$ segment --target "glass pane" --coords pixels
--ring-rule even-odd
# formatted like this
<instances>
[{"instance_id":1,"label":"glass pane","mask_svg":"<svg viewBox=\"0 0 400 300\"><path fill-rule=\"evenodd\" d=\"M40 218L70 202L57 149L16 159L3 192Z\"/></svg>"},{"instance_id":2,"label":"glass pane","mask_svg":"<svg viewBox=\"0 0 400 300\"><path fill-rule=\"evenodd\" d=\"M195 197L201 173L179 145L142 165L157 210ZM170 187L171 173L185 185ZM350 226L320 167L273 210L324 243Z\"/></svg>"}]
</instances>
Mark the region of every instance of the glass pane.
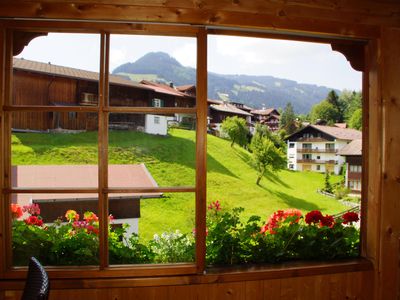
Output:
<instances>
[{"instance_id":1,"label":"glass pane","mask_svg":"<svg viewBox=\"0 0 400 300\"><path fill-rule=\"evenodd\" d=\"M27 265L30 257L35 256L42 264L58 266L69 265L97 265L99 260L98 250L99 246L99 224L97 216L98 208L98 194L15 194L11 195L12 227L12 238L13 266Z\"/></svg>"},{"instance_id":2,"label":"glass pane","mask_svg":"<svg viewBox=\"0 0 400 300\"><path fill-rule=\"evenodd\" d=\"M194 107L196 102L196 70L196 42L195 38L178 37L116 35L111 35L110 48L110 70L112 74L109 79L110 85L110 106L175 107Z\"/></svg>"},{"instance_id":3,"label":"glass pane","mask_svg":"<svg viewBox=\"0 0 400 300\"><path fill-rule=\"evenodd\" d=\"M193 262L195 246L194 238L195 218L195 197L194 193L161 193L148 198L132 194L109 194L110 202L110 212L113 217L110 226L109 242L110 260L110 264L141 264L164 263Z\"/></svg>"},{"instance_id":4,"label":"glass pane","mask_svg":"<svg viewBox=\"0 0 400 300\"><path fill-rule=\"evenodd\" d=\"M178 114L165 115L117 113L109 116L109 187L145 187L168 186L194 186L195 182L195 116L188 114Z\"/></svg>"},{"instance_id":5,"label":"glass pane","mask_svg":"<svg viewBox=\"0 0 400 300\"><path fill-rule=\"evenodd\" d=\"M207 201L208 209L207 264L266 263L297 259L326 259L357 256L359 243L359 223L345 223L346 212L350 209L358 212L360 207L354 197L361 174L346 171L348 164L361 165L361 118L355 119L361 111L361 73L352 70L345 58L339 56L327 45L311 43L225 36L209 36L208 51L208 69L216 73L209 73L208 88L208 99L209 134L207 138ZM359 156L359 160L351 159L352 154ZM351 87L354 91L346 90L342 87ZM347 243L341 238L346 235Z\"/></svg>"},{"instance_id":6,"label":"glass pane","mask_svg":"<svg viewBox=\"0 0 400 300\"><path fill-rule=\"evenodd\" d=\"M98 163L97 113L69 112L13 112L12 117L13 128L11 144L12 158L12 187L18 187L49 188L72 187L97 187L98 181Z\"/></svg>"},{"instance_id":7,"label":"glass pane","mask_svg":"<svg viewBox=\"0 0 400 300\"><path fill-rule=\"evenodd\" d=\"M100 53L100 35L90 34L81 34L49 33L48 36L37 37L30 42L18 56L14 58L13 67L13 104L18 105L38 105L69 106L73 105L80 106L97 105L98 101L98 89Z\"/></svg>"}]
</instances>

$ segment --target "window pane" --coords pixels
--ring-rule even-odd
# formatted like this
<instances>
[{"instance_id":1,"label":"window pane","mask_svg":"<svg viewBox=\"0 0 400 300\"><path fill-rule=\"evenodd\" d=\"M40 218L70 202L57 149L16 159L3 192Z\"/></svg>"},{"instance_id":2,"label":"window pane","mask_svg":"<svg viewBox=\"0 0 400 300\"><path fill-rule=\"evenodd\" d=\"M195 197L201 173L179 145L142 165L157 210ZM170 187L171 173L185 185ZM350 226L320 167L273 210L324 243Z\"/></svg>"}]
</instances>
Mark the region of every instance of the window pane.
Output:
<instances>
[{"instance_id":1,"label":"window pane","mask_svg":"<svg viewBox=\"0 0 400 300\"><path fill-rule=\"evenodd\" d=\"M195 207L195 197L194 193L161 193L146 197L142 197L134 194L109 194L110 204L110 212L114 218L110 224L109 244L110 264L141 264L164 263L193 262L195 245L194 241L195 215L194 211Z\"/></svg>"},{"instance_id":2,"label":"window pane","mask_svg":"<svg viewBox=\"0 0 400 300\"><path fill-rule=\"evenodd\" d=\"M49 33L48 36L44 36L33 39L24 49L21 54L14 58L13 69L13 104L18 105L36 105L69 106L73 105L80 106L92 106L98 104L98 93L100 42L100 35L90 34L79 34Z\"/></svg>"},{"instance_id":3,"label":"window pane","mask_svg":"<svg viewBox=\"0 0 400 300\"><path fill-rule=\"evenodd\" d=\"M30 257L35 256L44 265L98 265L99 231L99 223L97 218L98 208L98 194L48 194L11 194L12 228L12 238L13 266L27 265Z\"/></svg>"},{"instance_id":4,"label":"window pane","mask_svg":"<svg viewBox=\"0 0 400 300\"><path fill-rule=\"evenodd\" d=\"M349 161L337 152L353 140L361 139L360 127L350 121L355 111L361 111L361 73L353 72L345 59L339 60L329 46L310 43L215 35L208 35L208 106L209 134L207 138L207 222L208 234L206 242L208 264L229 264L275 262L297 259L326 259L342 255L338 246L342 239L333 236L337 229L341 235L352 231L351 244L342 247L349 256L358 256L359 227L347 228L347 224L342 225L340 215L349 209L342 200L348 197L347 183L348 178L343 169ZM341 91L337 83L345 77L349 78L355 76L356 91ZM348 66L335 75L325 72L344 63ZM318 221L310 222L306 216L310 211L320 216ZM329 85L317 84L322 80L330 81ZM332 231L333 223L333 219L336 225Z\"/></svg>"},{"instance_id":5,"label":"window pane","mask_svg":"<svg viewBox=\"0 0 400 300\"><path fill-rule=\"evenodd\" d=\"M174 114L168 115L111 113L109 119L109 187L145 187L168 186L195 186L195 116L187 114Z\"/></svg>"},{"instance_id":6,"label":"window pane","mask_svg":"<svg viewBox=\"0 0 400 300\"><path fill-rule=\"evenodd\" d=\"M12 158L12 187L50 188L71 187L97 187L98 179L98 163L97 113L69 112L13 112L12 117L13 128L11 144Z\"/></svg>"},{"instance_id":7,"label":"window pane","mask_svg":"<svg viewBox=\"0 0 400 300\"><path fill-rule=\"evenodd\" d=\"M111 35L110 46L110 70L112 74L109 79L110 89L109 98L110 106L157 107L194 107L196 102L196 73L195 69L196 63L196 42L195 38L178 37L143 36L124 35Z\"/></svg>"}]
</instances>

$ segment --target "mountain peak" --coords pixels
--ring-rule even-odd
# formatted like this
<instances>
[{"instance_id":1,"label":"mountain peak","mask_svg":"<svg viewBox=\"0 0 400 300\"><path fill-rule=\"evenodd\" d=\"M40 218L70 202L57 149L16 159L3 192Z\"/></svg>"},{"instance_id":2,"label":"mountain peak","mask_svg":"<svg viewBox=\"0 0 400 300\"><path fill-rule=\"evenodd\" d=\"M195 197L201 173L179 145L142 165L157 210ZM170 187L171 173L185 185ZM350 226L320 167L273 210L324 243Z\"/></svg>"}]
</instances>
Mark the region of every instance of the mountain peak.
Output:
<instances>
[{"instance_id":1,"label":"mountain peak","mask_svg":"<svg viewBox=\"0 0 400 300\"><path fill-rule=\"evenodd\" d=\"M178 67L182 67L182 65L174 58L168 54L164 52L149 52L140 58L134 63L137 64L147 64L145 65L152 64L173 65Z\"/></svg>"},{"instance_id":2,"label":"mountain peak","mask_svg":"<svg viewBox=\"0 0 400 300\"><path fill-rule=\"evenodd\" d=\"M299 113L308 113L313 105L323 100L331 89L308 84L300 84L294 81L266 75L262 76L240 75L224 75L208 72L208 97L211 99L220 99L222 94L228 94L230 99L235 102L243 103L251 107L260 108L264 105L269 107L282 108L289 102L293 104L295 111ZM176 59L164 52L149 52L135 62L122 64L114 70L113 73L129 77L133 80L138 81L145 79L152 81L168 84L172 82L175 86L190 84L196 84L196 71L194 68L182 66Z\"/></svg>"}]
</instances>

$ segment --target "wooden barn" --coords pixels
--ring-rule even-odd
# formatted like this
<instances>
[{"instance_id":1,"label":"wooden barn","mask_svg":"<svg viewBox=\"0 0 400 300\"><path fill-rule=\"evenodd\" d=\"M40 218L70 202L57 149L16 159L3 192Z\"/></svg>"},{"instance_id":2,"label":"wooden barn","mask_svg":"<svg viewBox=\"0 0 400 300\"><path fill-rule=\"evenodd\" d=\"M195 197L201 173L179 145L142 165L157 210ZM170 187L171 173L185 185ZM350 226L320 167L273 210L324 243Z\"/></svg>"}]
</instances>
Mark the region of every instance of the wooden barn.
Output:
<instances>
[{"instance_id":1,"label":"wooden barn","mask_svg":"<svg viewBox=\"0 0 400 300\"><path fill-rule=\"evenodd\" d=\"M11 214L9 210L12 195L18 193L70 193L74 190L60 190L45 186L38 189L25 189L13 188L11 182L11 115L15 113L40 113L44 122L55 124L54 119L43 117L50 112L97 114L99 137L99 180L97 188L75 190L99 195L100 240L99 265L84 267L47 267L51 284L50 299L314 299L356 299L377 300L400 299L400 158L400 86L398 82L400 71L400 3L396 0L274 0L224 1L201 0L197 1L69 0L5 0L0 2L0 64L1 140L0 181L2 189L0 212L0 299L20 299L28 270L24 267L13 267L12 260ZM363 106L361 232L361 248L359 257L354 259L327 261L301 261L278 264L225 267L206 266L205 254L207 190L207 38L208 34L246 36L324 43L343 54L355 69L363 72ZM109 266L107 241L108 195L120 192L132 193L142 189L107 188L107 144L108 114L121 113L153 113L157 114L196 113L196 184L191 187L147 188L146 192L194 193L196 202L193 218L196 222L196 258L194 263L129 266ZM197 62L196 107L120 107L108 105L108 87L112 85L107 73L110 36L115 33L197 37ZM54 106L49 101L38 105L30 103L16 103L13 97L13 59L34 37L51 32L96 32L101 38L101 63L98 84L98 106L79 106L80 95L71 91L73 106ZM60 98L49 98L54 103L68 100ZM74 89L66 84L63 88Z\"/></svg>"},{"instance_id":2,"label":"wooden barn","mask_svg":"<svg viewBox=\"0 0 400 300\"><path fill-rule=\"evenodd\" d=\"M13 105L49 106L60 107L77 106L94 107L98 106L99 73L33 61L24 59L14 58L13 65ZM127 107L149 107L157 105L164 107L195 107L195 97L165 85L145 81L137 83L116 75L109 75L109 105ZM21 112L13 116L12 128L17 129L41 130L40 131L57 129L76 130L97 130L98 126L97 113L71 112ZM110 114L110 124L115 127L126 125L134 129L145 126L145 116L136 114Z\"/></svg>"}]
</instances>

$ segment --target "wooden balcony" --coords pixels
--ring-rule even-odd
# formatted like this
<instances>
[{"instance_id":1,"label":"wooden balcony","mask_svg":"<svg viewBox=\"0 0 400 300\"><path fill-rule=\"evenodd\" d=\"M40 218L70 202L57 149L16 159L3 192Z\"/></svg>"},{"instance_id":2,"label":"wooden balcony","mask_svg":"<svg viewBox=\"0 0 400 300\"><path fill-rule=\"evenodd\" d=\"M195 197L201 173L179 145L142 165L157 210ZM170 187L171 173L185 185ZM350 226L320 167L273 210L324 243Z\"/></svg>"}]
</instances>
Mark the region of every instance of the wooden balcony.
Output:
<instances>
[{"instance_id":1,"label":"wooden balcony","mask_svg":"<svg viewBox=\"0 0 400 300\"><path fill-rule=\"evenodd\" d=\"M299 159L298 158L297 163L301 163L316 164L337 164L337 161L333 160L325 160L309 159Z\"/></svg>"},{"instance_id":2,"label":"wooden balcony","mask_svg":"<svg viewBox=\"0 0 400 300\"><path fill-rule=\"evenodd\" d=\"M320 137L302 137L297 139L297 142L330 142L330 141L324 138Z\"/></svg>"},{"instance_id":3,"label":"wooden balcony","mask_svg":"<svg viewBox=\"0 0 400 300\"><path fill-rule=\"evenodd\" d=\"M297 153L337 153L337 149L316 149L302 148L298 148L297 151Z\"/></svg>"}]
</instances>

